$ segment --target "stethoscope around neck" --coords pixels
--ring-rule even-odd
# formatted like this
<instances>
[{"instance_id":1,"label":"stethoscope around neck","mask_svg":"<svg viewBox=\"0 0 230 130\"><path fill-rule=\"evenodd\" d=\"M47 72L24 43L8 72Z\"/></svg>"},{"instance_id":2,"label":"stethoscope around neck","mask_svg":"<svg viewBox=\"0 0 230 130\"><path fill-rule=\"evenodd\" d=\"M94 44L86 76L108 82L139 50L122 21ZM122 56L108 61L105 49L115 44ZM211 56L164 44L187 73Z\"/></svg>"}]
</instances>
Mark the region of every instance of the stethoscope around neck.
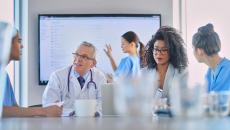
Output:
<instances>
[{"instance_id":1,"label":"stethoscope around neck","mask_svg":"<svg viewBox=\"0 0 230 130\"><path fill-rule=\"evenodd\" d=\"M91 88L89 87L92 86L90 87L94 86L95 90L97 90L97 87L95 82L93 80L92 71L90 68L90 80L87 84L87 89ZM71 66L68 73L68 82L67 80L68 93L70 92L70 77L71 71L73 67L73 65L71 65Z\"/></svg>"}]
</instances>

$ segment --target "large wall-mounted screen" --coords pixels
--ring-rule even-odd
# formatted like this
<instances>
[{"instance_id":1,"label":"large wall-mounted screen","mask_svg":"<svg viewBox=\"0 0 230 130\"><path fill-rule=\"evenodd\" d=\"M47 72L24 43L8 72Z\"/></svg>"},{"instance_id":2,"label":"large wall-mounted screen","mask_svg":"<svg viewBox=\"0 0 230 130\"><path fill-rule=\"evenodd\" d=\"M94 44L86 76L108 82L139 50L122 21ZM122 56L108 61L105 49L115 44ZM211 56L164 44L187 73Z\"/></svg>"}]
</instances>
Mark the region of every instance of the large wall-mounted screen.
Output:
<instances>
[{"instance_id":1,"label":"large wall-mounted screen","mask_svg":"<svg viewBox=\"0 0 230 130\"><path fill-rule=\"evenodd\" d=\"M109 60L103 50L105 48L105 44L110 44L113 49L113 54L117 64L119 63L120 59L126 55L122 52L121 45L121 35L128 31L132 31L136 32L142 42L146 44L161 25L161 18L160 14L75 14L41 14L38 16L39 28L39 84L44 86L48 82L50 74L54 71L61 68L72 64L73 60L72 51L73 53L82 41L87 41L92 43L96 46L97 50L97 67L101 69L104 73L113 73Z\"/></svg>"}]
</instances>

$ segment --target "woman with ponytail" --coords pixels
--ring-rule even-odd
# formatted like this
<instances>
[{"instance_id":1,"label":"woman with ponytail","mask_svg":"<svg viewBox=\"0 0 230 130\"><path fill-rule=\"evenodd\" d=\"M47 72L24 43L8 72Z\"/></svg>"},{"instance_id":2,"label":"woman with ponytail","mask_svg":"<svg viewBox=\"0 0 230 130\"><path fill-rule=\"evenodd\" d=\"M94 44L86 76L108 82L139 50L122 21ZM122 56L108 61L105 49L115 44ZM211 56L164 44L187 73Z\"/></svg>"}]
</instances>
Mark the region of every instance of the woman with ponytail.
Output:
<instances>
[{"instance_id":1,"label":"woman with ponytail","mask_svg":"<svg viewBox=\"0 0 230 130\"><path fill-rule=\"evenodd\" d=\"M108 57L111 63L112 67L115 72L115 76L118 77L124 77L122 78L130 77L128 78L137 76L140 72L140 68L144 66L144 44L140 42L140 41L136 33L132 31L128 31L121 36L121 47L123 52L129 54L128 56L122 59L121 60L119 65L117 66L114 59L112 55L112 49L110 45L106 45L106 49L104 49L104 50ZM139 54L138 53L138 48L140 45Z\"/></svg>"}]
</instances>

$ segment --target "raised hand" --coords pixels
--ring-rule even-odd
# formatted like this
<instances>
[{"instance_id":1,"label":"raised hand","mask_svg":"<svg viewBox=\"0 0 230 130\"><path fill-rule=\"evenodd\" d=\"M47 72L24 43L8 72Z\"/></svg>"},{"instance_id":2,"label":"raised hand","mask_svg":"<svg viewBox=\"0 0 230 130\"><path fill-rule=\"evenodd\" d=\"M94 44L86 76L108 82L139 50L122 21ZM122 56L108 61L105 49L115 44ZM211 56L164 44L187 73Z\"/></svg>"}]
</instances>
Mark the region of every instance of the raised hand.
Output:
<instances>
[{"instance_id":1,"label":"raised hand","mask_svg":"<svg viewBox=\"0 0 230 130\"><path fill-rule=\"evenodd\" d=\"M106 49L104 49L104 51L109 58L113 57L112 56L112 49L110 44L106 44Z\"/></svg>"}]
</instances>

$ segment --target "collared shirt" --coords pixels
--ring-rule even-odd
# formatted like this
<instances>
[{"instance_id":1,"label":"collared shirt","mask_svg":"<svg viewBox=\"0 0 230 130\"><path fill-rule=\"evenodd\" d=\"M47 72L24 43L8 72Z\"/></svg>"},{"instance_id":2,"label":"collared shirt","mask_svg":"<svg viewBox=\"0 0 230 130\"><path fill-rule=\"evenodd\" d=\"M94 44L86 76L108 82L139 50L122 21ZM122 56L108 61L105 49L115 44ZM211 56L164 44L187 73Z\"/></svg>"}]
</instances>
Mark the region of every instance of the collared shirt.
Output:
<instances>
[{"instance_id":1,"label":"collared shirt","mask_svg":"<svg viewBox=\"0 0 230 130\"><path fill-rule=\"evenodd\" d=\"M223 58L220 62L215 69L216 70L211 70L213 69L209 68L206 75L206 78L208 86L208 92L214 91L218 92L222 91L226 91L230 90L230 60L226 59L228 58Z\"/></svg>"},{"instance_id":2,"label":"collared shirt","mask_svg":"<svg viewBox=\"0 0 230 130\"><path fill-rule=\"evenodd\" d=\"M90 75L90 69L87 73L82 76L86 82L86 78L87 80ZM74 71L74 75L77 79L80 75L78 72Z\"/></svg>"},{"instance_id":3,"label":"collared shirt","mask_svg":"<svg viewBox=\"0 0 230 130\"><path fill-rule=\"evenodd\" d=\"M140 61L138 56L128 56L124 58L123 58L120 63L118 67L115 72L115 76L120 77L133 77L137 76L140 72Z\"/></svg>"},{"instance_id":4,"label":"collared shirt","mask_svg":"<svg viewBox=\"0 0 230 130\"><path fill-rule=\"evenodd\" d=\"M15 97L12 87L9 77L8 73L7 75L6 73L6 78L5 82L6 80L5 85L4 93L3 102L3 106L13 106L17 105L15 98Z\"/></svg>"}]
</instances>

